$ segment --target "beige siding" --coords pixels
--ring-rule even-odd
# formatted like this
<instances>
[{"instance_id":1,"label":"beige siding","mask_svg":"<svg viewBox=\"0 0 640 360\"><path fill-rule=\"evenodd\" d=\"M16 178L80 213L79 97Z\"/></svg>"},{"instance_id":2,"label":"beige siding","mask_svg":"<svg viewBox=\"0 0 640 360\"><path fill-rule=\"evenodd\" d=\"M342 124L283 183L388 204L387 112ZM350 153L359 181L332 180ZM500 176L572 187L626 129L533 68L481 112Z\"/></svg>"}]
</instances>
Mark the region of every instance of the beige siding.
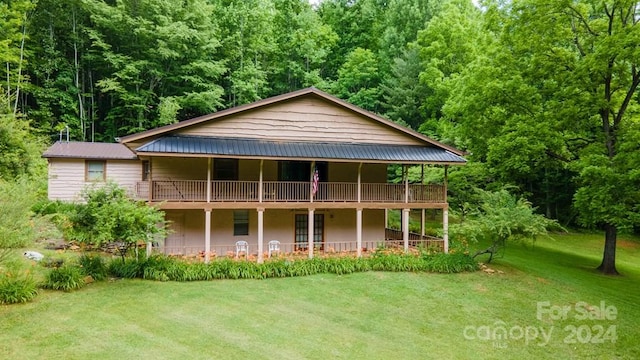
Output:
<instances>
[{"instance_id":1,"label":"beige siding","mask_svg":"<svg viewBox=\"0 0 640 360\"><path fill-rule=\"evenodd\" d=\"M151 159L152 175L153 180L206 180L208 167L207 163L207 159L201 158L155 158Z\"/></svg>"},{"instance_id":2,"label":"beige siding","mask_svg":"<svg viewBox=\"0 0 640 360\"><path fill-rule=\"evenodd\" d=\"M367 118L319 99L310 99L306 98L274 105L234 116L226 119L216 120L198 125L179 131L183 135L254 138L261 139L291 141L311 141L344 142L415 145L425 145L414 138Z\"/></svg>"},{"instance_id":3,"label":"beige siding","mask_svg":"<svg viewBox=\"0 0 640 360\"><path fill-rule=\"evenodd\" d=\"M136 183L142 179L142 166L141 162L137 160L133 161L123 160L109 160L107 163L106 170L107 180L113 181L126 189L132 197L135 192Z\"/></svg>"},{"instance_id":4,"label":"beige siding","mask_svg":"<svg viewBox=\"0 0 640 360\"><path fill-rule=\"evenodd\" d=\"M91 185L100 186L104 182L85 182L85 160L81 159L63 159L49 158L48 183L48 196L50 200L77 201L81 201L80 194L84 188ZM106 163L106 177L124 187L132 193L135 187L135 182L141 179L141 165L140 161L116 160L108 160Z\"/></svg>"},{"instance_id":5,"label":"beige siding","mask_svg":"<svg viewBox=\"0 0 640 360\"><path fill-rule=\"evenodd\" d=\"M57 159L53 158L49 159L48 180L48 196L50 200L76 201L80 199L79 194L85 186L85 161L81 159Z\"/></svg>"},{"instance_id":6,"label":"beige siding","mask_svg":"<svg viewBox=\"0 0 640 360\"><path fill-rule=\"evenodd\" d=\"M357 182L358 170L359 164L355 163L330 163L328 171L329 173L329 182L350 182L354 183ZM386 164L363 164L361 170L361 183L387 183L387 168Z\"/></svg>"}]
</instances>

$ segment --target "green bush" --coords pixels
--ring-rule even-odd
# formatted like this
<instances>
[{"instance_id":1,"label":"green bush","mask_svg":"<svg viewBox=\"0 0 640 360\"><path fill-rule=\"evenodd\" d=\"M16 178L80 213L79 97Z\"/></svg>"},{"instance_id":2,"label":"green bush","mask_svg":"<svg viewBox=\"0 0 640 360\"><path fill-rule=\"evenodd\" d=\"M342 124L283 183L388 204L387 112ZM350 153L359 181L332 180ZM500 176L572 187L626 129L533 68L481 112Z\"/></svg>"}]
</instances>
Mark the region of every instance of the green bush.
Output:
<instances>
[{"instance_id":1,"label":"green bush","mask_svg":"<svg viewBox=\"0 0 640 360\"><path fill-rule=\"evenodd\" d=\"M158 281L202 281L218 279L262 279L278 277L293 277L327 273L341 275L367 271L391 271L395 272L406 271L418 272L422 271L448 273L477 270L478 265L472 258L464 254L447 254L423 255L407 254L398 250L387 250L383 249L375 252L373 256L360 258L350 256L291 260L282 258L268 260L261 264L248 261L239 261L227 258L213 261L208 264L200 262L187 262L181 259L160 255L154 255L147 259L142 259L113 260L109 265L109 272L114 276L124 278L140 278Z\"/></svg>"},{"instance_id":2,"label":"green bush","mask_svg":"<svg viewBox=\"0 0 640 360\"><path fill-rule=\"evenodd\" d=\"M440 253L438 254L422 256L425 263L424 271L439 273L453 273L477 271L479 268L478 263L469 255L462 253L458 253L448 254Z\"/></svg>"},{"instance_id":3,"label":"green bush","mask_svg":"<svg viewBox=\"0 0 640 360\"><path fill-rule=\"evenodd\" d=\"M48 289L68 291L76 290L85 286L85 275L81 269L77 266L68 264L57 268L54 268L48 273L44 282L43 287Z\"/></svg>"},{"instance_id":4,"label":"green bush","mask_svg":"<svg viewBox=\"0 0 640 360\"><path fill-rule=\"evenodd\" d=\"M107 276L107 267L105 261L100 255L83 254L78 260L80 266L85 275L91 276L94 280L99 281L104 280Z\"/></svg>"},{"instance_id":5,"label":"green bush","mask_svg":"<svg viewBox=\"0 0 640 360\"><path fill-rule=\"evenodd\" d=\"M29 275L23 275L14 276L9 273L5 274L0 274L0 304L24 303L33 300L36 296L38 291L36 281Z\"/></svg>"},{"instance_id":6,"label":"green bush","mask_svg":"<svg viewBox=\"0 0 640 360\"><path fill-rule=\"evenodd\" d=\"M108 273L115 277L122 278L143 278L144 274L144 269L145 261L134 258L128 258L124 259L115 259L110 262L107 267Z\"/></svg>"}]
</instances>

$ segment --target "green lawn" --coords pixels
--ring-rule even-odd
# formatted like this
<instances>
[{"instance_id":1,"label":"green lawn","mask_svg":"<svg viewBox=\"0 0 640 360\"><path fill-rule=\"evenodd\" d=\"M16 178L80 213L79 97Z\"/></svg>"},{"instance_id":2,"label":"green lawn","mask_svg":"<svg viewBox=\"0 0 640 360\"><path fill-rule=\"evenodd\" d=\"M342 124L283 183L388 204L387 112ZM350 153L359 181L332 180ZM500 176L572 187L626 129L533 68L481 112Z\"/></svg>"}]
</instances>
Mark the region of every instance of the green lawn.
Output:
<instances>
[{"instance_id":1,"label":"green lawn","mask_svg":"<svg viewBox=\"0 0 640 360\"><path fill-rule=\"evenodd\" d=\"M232 358L318 359L333 358L356 359L540 359L640 359L640 326L640 242L623 237L619 247L618 267L624 276L606 278L592 270L599 263L603 236L573 234L538 240L535 247L511 246L504 257L491 264L494 274L482 272L452 275L368 272L343 276L323 275L295 278L260 280L232 280L190 283L158 282L130 280L96 283L73 293L42 291L33 303L0 307L0 359L193 359ZM570 310L566 320L536 317L538 302L548 302L548 306L567 306ZM607 307L615 307L617 314L606 319L580 320L575 318L584 310L594 315L603 300ZM502 327L511 332L499 339L491 335ZM548 337L548 342L541 337L540 328ZM529 332L529 341L519 337Z\"/></svg>"}]
</instances>

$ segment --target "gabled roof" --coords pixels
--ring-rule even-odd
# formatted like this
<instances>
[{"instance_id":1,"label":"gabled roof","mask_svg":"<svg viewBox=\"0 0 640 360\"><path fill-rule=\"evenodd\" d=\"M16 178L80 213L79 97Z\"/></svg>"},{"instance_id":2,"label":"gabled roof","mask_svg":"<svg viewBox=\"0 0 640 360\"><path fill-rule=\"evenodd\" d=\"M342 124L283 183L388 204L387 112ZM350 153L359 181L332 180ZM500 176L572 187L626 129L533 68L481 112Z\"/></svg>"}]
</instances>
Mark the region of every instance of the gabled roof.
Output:
<instances>
[{"instance_id":1,"label":"gabled roof","mask_svg":"<svg viewBox=\"0 0 640 360\"><path fill-rule=\"evenodd\" d=\"M87 159L114 160L133 160L137 159L137 155L124 145L119 143L76 142L57 141L42 154L43 158L64 158Z\"/></svg>"},{"instance_id":2,"label":"gabled roof","mask_svg":"<svg viewBox=\"0 0 640 360\"><path fill-rule=\"evenodd\" d=\"M173 132L200 124L209 121L213 121L271 105L305 97L314 97L322 99L344 109L365 117L384 126L403 133L422 142L445 150L457 155L463 155L462 151L449 146L427 137L417 132L372 113L315 88L311 87L265 99L252 103L239 106L209 114L173 124L122 137L119 141L124 144L134 142L149 140L162 136L171 135Z\"/></svg>"},{"instance_id":3,"label":"gabled roof","mask_svg":"<svg viewBox=\"0 0 640 360\"><path fill-rule=\"evenodd\" d=\"M222 157L242 157L272 159L309 159L343 161L363 161L386 162L419 163L460 164L466 162L463 158L444 149L433 146L423 146L340 143L336 142L324 143L270 141L254 139L188 136L163 136L136 149L140 155L150 155L169 154L173 156L178 155L212 155Z\"/></svg>"}]
</instances>

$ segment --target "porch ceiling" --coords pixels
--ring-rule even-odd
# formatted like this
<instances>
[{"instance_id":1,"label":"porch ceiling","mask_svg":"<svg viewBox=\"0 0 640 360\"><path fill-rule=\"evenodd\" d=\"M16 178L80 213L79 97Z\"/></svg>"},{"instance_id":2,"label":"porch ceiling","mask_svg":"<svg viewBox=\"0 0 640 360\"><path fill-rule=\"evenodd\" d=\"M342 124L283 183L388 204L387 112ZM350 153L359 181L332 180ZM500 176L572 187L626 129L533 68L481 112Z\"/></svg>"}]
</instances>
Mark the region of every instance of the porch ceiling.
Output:
<instances>
[{"instance_id":1,"label":"porch ceiling","mask_svg":"<svg viewBox=\"0 0 640 360\"><path fill-rule=\"evenodd\" d=\"M383 144L329 143L271 141L255 139L239 138L216 138L189 136L165 136L150 142L136 149L139 155L152 154L164 154L233 157L304 159L344 161L419 163L464 164L467 160L440 147L387 145Z\"/></svg>"}]
</instances>

